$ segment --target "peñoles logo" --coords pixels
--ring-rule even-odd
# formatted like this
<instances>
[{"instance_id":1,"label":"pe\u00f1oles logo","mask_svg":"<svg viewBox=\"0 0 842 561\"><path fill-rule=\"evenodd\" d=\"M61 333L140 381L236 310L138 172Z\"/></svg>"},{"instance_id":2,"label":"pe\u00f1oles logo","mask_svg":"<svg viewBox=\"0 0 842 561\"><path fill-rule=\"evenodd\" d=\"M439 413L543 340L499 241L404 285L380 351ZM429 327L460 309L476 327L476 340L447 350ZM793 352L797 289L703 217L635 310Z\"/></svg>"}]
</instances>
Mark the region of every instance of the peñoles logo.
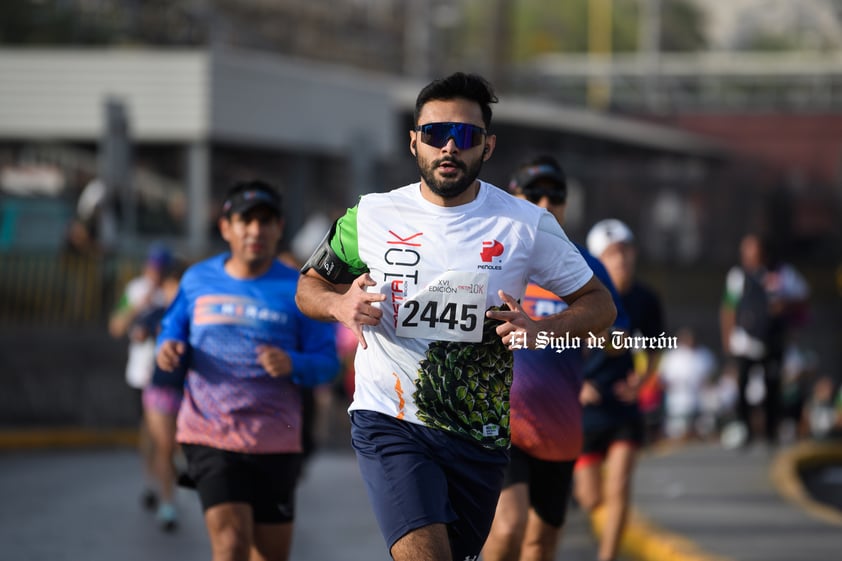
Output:
<instances>
[{"instance_id":1,"label":"pe\u00f1oles logo","mask_svg":"<svg viewBox=\"0 0 842 561\"><path fill-rule=\"evenodd\" d=\"M504 252L504 246L497 239L492 241L482 241L483 248L480 254L482 261L486 263L490 263L494 257L499 257Z\"/></svg>"}]
</instances>

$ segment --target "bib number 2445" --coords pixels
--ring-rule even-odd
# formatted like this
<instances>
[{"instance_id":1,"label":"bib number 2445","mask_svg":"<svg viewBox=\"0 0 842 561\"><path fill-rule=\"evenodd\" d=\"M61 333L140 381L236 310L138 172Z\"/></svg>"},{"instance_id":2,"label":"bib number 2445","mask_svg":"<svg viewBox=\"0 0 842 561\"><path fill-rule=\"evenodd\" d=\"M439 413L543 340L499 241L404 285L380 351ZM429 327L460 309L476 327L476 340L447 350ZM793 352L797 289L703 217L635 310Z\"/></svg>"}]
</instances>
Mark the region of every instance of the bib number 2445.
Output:
<instances>
[{"instance_id":1,"label":"bib number 2445","mask_svg":"<svg viewBox=\"0 0 842 561\"><path fill-rule=\"evenodd\" d=\"M397 335L402 337L467 342L478 342L482 341L483 321L483 311L485 307L488 284L487 272L476 273L455 271L447 271L425 286L415 294L405 300L398 311Z\"/></svg>"},{"instance_id":2,"label":"bib number 2445","mask_svg":"<svg viewBox=\"0 0 842 561\"><path fill-rule=\"evenodd\" d=\"M422 310L422 302L411 300L405 303L406 313L401 322L402 326L409 329L417 328L421 322L434 329L444 327L449 330L459 329L464 332L473 332L478 324L478 306L473 304L459 304L455 302L444 303L440 311L438 301L429 301L425 303Z\"/></svg>"}]
</instances>

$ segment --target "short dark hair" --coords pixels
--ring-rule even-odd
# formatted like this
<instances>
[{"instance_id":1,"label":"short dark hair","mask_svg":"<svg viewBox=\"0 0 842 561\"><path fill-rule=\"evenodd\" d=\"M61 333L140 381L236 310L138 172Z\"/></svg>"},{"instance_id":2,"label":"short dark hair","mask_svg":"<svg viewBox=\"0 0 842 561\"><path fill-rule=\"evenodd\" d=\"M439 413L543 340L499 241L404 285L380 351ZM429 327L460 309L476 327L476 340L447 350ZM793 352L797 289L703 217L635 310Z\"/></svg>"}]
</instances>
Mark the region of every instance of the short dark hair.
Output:
<instances>
[{"instance_id":1,"label":"short dark hair","mask_svg":"<svg viewBox=\"0 0 842 561\"><path fill-rule=\"evenodd\" d=\"M271 184L261 180L249 180L235 182L226 194L222 209L223 216L230 218L232 214L241 214L257 206L266 206L281 218L283 211L281 195Z\"/></svg>"},{"instance_id":2,"label":"short dark hair","mask_svg":"<svg viewBox=\"0 0 842 561\"><path fill-rule=\"evenodd\" d=\"M464 98L476 102L481 108L483 121L486 129L491 125L492 113L490 104L499 102L490 83L479 75L457 72L446 77L435 80L423 88L418 95L416 102L414 116L415 124L418 124L419 115L424 105L433 100L449 100L457 98Z\"/></svg>"}]
</instances>

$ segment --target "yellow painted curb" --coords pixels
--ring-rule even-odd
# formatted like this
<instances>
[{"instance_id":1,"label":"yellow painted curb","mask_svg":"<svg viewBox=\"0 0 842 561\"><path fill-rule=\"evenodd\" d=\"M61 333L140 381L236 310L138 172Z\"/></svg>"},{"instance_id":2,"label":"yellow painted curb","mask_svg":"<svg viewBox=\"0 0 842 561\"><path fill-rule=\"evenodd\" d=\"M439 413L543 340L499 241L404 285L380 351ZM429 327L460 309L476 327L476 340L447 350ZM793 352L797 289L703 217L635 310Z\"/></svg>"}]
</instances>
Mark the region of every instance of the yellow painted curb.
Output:
<instances>
[{"instance_id":1,"label":"yellow painted curb","mask_svg":"<svg viewBox=\"0 0 842 561\"><path fill-rule=\"evenodd\" d=\"M805 441L778 453L770 466L770 478L780 494L808 513L826 522L842 526L842 513L829 506L814 500L804 487L799 475L799 470L833 463L842 463L842 442L821 442ZM632 507L629 513L620 546L621 553L640 561L734 561L729 558L704 552L699 546L685 537L664 530L654 525ZM604 507L599 507L590 516L591 525L596 536L601 536L604 523ZM662 455L670 453L671 449L667 447L656 451Z\"/></svg>"},{"instance_id":2,"label":"yellow painted curb","mask_svg":"<svg viewBox=\"0 0 842 561\"><path fill-rule=\"evenodd\" d=\"M53 429L0 429L0 446L1 450L99 446L136 446L139 432L135 429L95 429L73 428L55 428Z\"/></svg>"},{"instance_id":3,"label":"yellow painted curb","mask_svg":"<svg viewBox=\"0 0 842 561\"><path fill-rule=\"evenodd\" d=\"M620 544L621 553L641 561L734 561L729 558L710 554L703 551L692 541L682 536L664 530L655 526L643 517L639 512L632 508L629 513ZM599 507L591 514L591 523L595 534L601 537L605 519L604 507Z\"/></svg>"},{"instance_id":4,"label":"yellow painted curb","mask_svg":"<svg viewBox=\"0 0 842 561\"><path fill-rule=\"evenodd\" d=\"M815 500L805 488L799 475L799 471L806 468L816 467L828 464L842 464L842 442L826 442L806 441L797 444L790 448L782 451L775 457L770 469L770 477L778 492L785 498L812 516L829 523L842 526L842 513L832 507Z\"/></svg>"},{"instance_id":5,"label":"yellow painted curb","mask_svg":"<svg viewBox=\"0 0 842 561\"><path fill-rule=\"evenodd\" d=\"M686 537L670 532L658 527L649 521L634 507L630 507L619 548L621 553L638 561L735 561L730 558L704 552L699 546ZM655 456L666 456L682 448L684 444L667 441L661 441L650 447L649 453ZM597 537L601 537L604 524L604 507L598 507L591 515L590 519L593 532Z\"/></svg>"}]
</instances>

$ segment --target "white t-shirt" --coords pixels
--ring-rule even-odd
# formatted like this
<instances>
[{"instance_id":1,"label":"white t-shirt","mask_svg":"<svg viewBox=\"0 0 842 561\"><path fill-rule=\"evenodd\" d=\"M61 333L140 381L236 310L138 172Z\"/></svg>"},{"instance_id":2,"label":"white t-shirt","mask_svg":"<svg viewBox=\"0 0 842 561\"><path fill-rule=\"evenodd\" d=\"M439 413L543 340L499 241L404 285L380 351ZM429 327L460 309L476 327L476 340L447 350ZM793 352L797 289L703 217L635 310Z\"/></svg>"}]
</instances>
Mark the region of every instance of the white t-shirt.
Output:
<instances>
[{"instance_id":1,"label":"white t-shirt","mask_svg":"<svg viewBox=\"0 0 842 561\"><path fill-rule=\"evenodd\" d=\"M489 447L507 447L509 442L509 390L512 380L512 357L493 330L497 322L485 324L485 310L503 304L497 290L502 290L520 301L529 279L562 297L580 289L594 274L551 214L535 205L520 200L485 182L474 201L457 207L441 207L422 198L419 182L385 193L367 195L339 221L330 246L356 272L368 270L376 285L368 290L385 294L387 299L379 305L384 313L378 326L364 328L368 349L358 348L355 359L355 394L350 410L372 410L412 422L456 432Z\"/></svg>"},{"instance_id":2,"label":"white t-shirt","mask_svg":"<svg viewBox=\"0 0 842 561\"><path fill-rule=\"evenodd\" d=\"M154 372L155 354L155 333L150 333L150 337L140 342L129 337L128 359L125 374L128 385L136 389L143 389L150 381ZM145 276L140 276L130 281L126 286L124 297L124 304L133 308L162 307L166 306L166 296L161 288L157 287Z\"/></svg>"},{"instance_id":3,"label":"white t-shirt","mask_svg":"<svg viewBox=\"0 0 842 561\"><path fill-rule=\"evenodd\" d=\"M708 349L701 347L689 347L684 345L664 353L659 366L660 376L665 386L665 405L668 416L686 416L696 414L701 410L703 389L707 381L711 378L715 371L716 363L713 355Z\"/></svg>"}]
</instances>

